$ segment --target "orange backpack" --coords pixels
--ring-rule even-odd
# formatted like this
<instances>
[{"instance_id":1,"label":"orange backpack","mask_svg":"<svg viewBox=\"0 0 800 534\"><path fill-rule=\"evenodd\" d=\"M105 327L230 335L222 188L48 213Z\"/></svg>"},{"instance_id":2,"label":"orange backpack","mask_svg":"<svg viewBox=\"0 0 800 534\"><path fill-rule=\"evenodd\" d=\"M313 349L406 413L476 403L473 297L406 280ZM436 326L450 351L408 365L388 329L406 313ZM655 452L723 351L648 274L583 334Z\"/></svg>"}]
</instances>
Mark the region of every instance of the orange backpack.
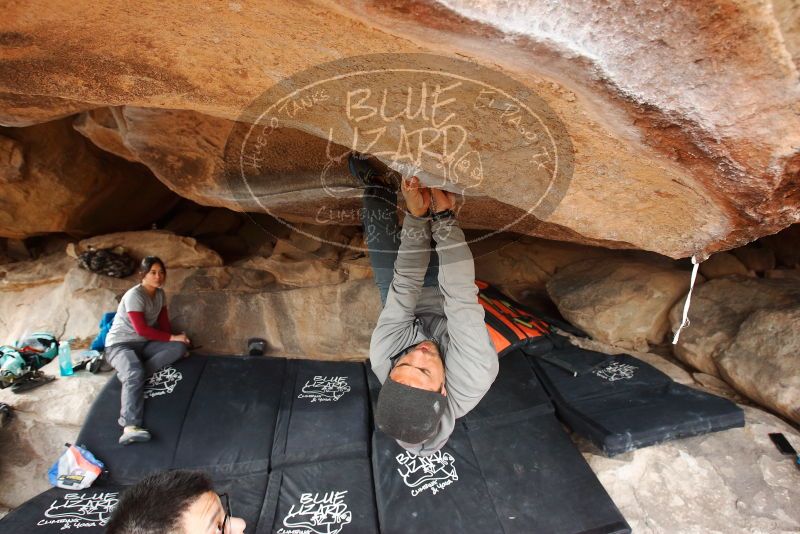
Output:
<instances>
[{"instance_id":1,"label":"orange backpack","mask_svg":"<svg viewBox=\"0 0 800 534\"><path fill-rule=\"evenodd\" d=\"M551 325L535 315L485 282L476 279L476 284L479 290L478 298L485 311L485 322L492 341L499 356L520 347L540 344L550 344Z\"/></svg>"}]
</instances>

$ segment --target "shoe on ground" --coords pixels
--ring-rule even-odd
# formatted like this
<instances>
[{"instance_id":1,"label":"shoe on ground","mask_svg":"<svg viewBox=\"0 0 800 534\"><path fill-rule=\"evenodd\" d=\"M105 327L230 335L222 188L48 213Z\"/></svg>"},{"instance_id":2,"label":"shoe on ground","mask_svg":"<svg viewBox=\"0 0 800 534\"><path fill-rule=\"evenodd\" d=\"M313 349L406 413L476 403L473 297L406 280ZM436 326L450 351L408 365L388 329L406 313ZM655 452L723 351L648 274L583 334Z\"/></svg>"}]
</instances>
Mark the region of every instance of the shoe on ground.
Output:
<instances>
[{"instance_id":1,"label":"shoe on ground","mask_svg":"<svg viewBox=\"0 0 800 534\"><path fill-rule=\"evenodd\" d=\"M259 338L250 338L247 343L248 355L253 356L264 356L267 346L266 340Z\"/></svg>"},{"instance_id":2,"label":"shoe on ground","mask_svg":"<svg viewBox=\"0 0 800 534\"><path fill-rule=\"evenodd\" d=\"M103 357L94 357L87 363L86 367L92 374L96 374L100 372L106 372L111 370L113 368L105 360Z\"/></svg>"},{"instance_id":3,"label":"shoe on ground","mask_svg":"<svg viewBox=\"0 0 800 534\"><path fill-rule=\"evenodd\" d=\"M150 433L146 429L136 426L128 426L124 428L122 436L118 439L121 445L127 445L136 442L145 442L151 439Z\"/></svg>"},{"instance_id":4,"label":"shoe on ground","mask_svg":"<svg viewBox=\"0 0 800 534\"><path fill-rule=\"evenodd\" d=\"M45 374L41 371L32 371L27 373L22 377L14 382L11 386L12 392L18 394L34 389L55 380L55 377Z\"/></svg>"}]
</instances>

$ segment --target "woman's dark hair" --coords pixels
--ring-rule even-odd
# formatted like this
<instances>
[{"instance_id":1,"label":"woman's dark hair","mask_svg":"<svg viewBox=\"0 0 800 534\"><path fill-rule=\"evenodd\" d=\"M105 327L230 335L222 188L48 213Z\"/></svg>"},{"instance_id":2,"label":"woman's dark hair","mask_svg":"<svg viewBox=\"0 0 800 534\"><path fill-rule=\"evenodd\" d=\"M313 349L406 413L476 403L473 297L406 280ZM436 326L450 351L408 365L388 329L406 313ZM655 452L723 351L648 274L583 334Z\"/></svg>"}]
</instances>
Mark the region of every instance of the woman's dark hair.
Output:
<instances>
[{"instance_id":1,"label":"woman's dark hair","mask_svg":"<svg viewBox=\"0 0 800 534\"><path fill-rule=\"evenodd\" d=\"M205 493L213 490L212 481L202 472L179 470L154 473L146 477L123 493L105 530L109 534L159 534L178 531L183 512L191 505L193 501Z\"/></svg>"},{"instance_id":2,"label":"woman's dark hair","mask_svg":"<svg viewBox=\"0 0 800 534\"><path fill-rule=\"evenodd\" d=\"M166 268L164 263L159 257L155 256L148 256L142 259L139 269L139 272L142 277L146 275L150 270L154 264L159 264L166 273Z\"/></svg>"}]
</instances>

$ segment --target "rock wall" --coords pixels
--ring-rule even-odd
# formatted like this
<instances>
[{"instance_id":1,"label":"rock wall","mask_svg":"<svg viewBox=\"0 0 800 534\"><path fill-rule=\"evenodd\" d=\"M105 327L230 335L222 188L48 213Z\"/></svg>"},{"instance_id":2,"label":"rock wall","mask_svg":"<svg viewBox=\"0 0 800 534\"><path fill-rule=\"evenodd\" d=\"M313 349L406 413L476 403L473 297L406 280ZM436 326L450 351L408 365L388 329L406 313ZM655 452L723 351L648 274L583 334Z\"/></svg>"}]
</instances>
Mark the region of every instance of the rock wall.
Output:
<instances>
[{"instance_id":1,"label":"rock wall","mask_svg":"<svg viewBox=\"0 0 800 534\"><path fill-rule=\"evenodd\" d=\"M123 160L99 149L72 129L72 118L21 128L0 128L0 237L23 238L39 234L63 232L86 236L121 229L129 229L148 225L175 205L179 198L157 180L144 165Z\"/></svg>"},{"instance_id":2,"label":"rock wall","mask_svg":"<svg viewBox=\"0 0 800 534\"><path fill-rule=\"evenodd\" d=\"M798 6L785 0L754 3L737 0L717 0L703 5L685 0L568 5L545 0L522 3L479 2L357 1L334 3L322 0L293 3L230 4L199 7L142 3L133 11L114 3L62 2L50 6L57 19L45 12L29 17L23 4L7 5L0 31L0 121L15 126L39 123L87 110L75 126L105 149L145 164L174 191L205 204L247 210L236 203L253 192L227 188L216 171L220 146L233 122L258 95L280 81L314 65L368 52L399 54L424 52L472 61L509 76L543 99L564 125L574 151L574 173L563 200L549 213L515 228L526 234L612 247L652 250L675 258L733 248L786 227L800 218L798 84ZM293 119L291 127L303 132L284 132L289 144L271 156L259 198L278 213L309 219L311 207L354 208L352 197L327 198L319 185L309 184L319 143L332 124L310 115ZM495 171L484 182L464 219L484 228L500 228L528 210L524 152L508 150L495 153L485 145ZM350 149L345 127L334 132L334 143ZM424 172L438 177L434 164L421 162ZM332 106L329 111L344 116L347 110Z\"/></svg>"},{"instance_id":3,"label":"rock wall","mask_svg":"<svg viewBox=\"0 0 800 534\"><path fill-rule=\"evenodd\" d=\"M343 255L334 247L319 247L319 242L295 235L262 249L269 257L255 256L223 267L220 255L190 238L178 236L165 230L102 235L69 245L70 257L63 250L38 259L0 265L0 336L4 343L11 343L25 334L39 330L49 331L62 338L74 338L78 346L86 345L97 333L99 320L105 312L115 311L121 295L139 281L136 274L124 280L94 274L79 267L74 256L89 247L121 247L137 259L152 254L160 256L168 266L166 290L173 328L187 332L195 344L212 353L235 354L245 352L245 342L250 336L268 339L270 354L321 359L364 360L380 304L368 264L351 255ZM351 240L345 229L342 240Z\"/></svg>"}]
</instances>

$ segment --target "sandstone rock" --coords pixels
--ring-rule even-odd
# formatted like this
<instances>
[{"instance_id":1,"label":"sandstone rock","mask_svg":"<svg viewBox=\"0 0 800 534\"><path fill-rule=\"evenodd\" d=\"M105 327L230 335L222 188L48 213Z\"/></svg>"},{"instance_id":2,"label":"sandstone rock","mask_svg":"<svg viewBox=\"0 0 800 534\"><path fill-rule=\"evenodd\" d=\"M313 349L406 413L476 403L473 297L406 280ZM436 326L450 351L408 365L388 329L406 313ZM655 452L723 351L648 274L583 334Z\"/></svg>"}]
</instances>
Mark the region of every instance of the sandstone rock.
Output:
<instances>
[{"instance_id":1,"label":"sandstone rock","mask_svg":"<svg viewBox=\"0 0 800 534\"><path fill-rule=\"evenodd\" d=\"M19 239L6 239L6 255L11 259L17 261L23 261L31 259L32 256L27 246L23 240Z\"/></svg>"},{"instance_id":2,"label":"sandstone rock","mask_svg":"<svg viewBox=\"0 0 800 534\"><path fill-rule=\"evenodd\" d=\"M24 162L23 148L22 144L12 139L0 136L0 183L10 183L19 181L23 178L22 169Z\"/></svg>"},{"instance_id":3,"label":"sandstone rock","mask_svg":"<svg viewBox=\"0 0 800 534\"><path fill-rule=\"evenodd\" d=\"M119 141L133 151L172 189L200 204L248 212L251 217L279 216L293 224L283 223L283 230L273 234L276 238L287 234L294 223L344 225L360 225L361 190L353 187L354 182L342 162L336 160L331 167L327 154L344 152L347 148L337 145L332 149L318 137L290 128L279 128L272 144L263 151L256 176L247 176L247 184L238 184L230 179L220 164L226 140L231 133L233 122L188 111L145 109L126 106L122 111L125 127L118 135L126 137ZM519 232L618 248L631 248L630 244L616 242L579 235L568 229L533 219L522 210L487 197L473 197L459 214L464 228L510 227ZM200 136L201 140L193 139L187 132ZM183 227L173 229L178 233L184 233Z\"/></svg>"},{"instance_id":4,"label":"sandstone rock","mask_svg":"<svg viewBox=\"0 0 800 534\"><path fill-rule=\"evenodd\" d=\"M343 260L347 260L356 259L368 254L368 248L364 240L363 232L360 230L353 234L346 246L339 256Z\"/></svg>"},{"instance_id":5,"label":"sandstone rock","mask_svg":"<svg viewBox=\"0 0 800 534\"><path fill-rule=\"evenodd\" d=\"M320 284L343 280L348 272L338 269L317 274L318 265L305 261L298 262L299 274L291 271L290 264L284 265L286 279L299 278L302 283L311 284L311 274L317 277L309 288L291 289L277 283L274 276L268 271L238 267L170 268L165 289L173 327L176 331L184 330L206 351L214 353L243 353L246 338L256 336L267 337L275 354L326 359L366 359L370 336L379 312L379 297L371 278L327 285ZM120 296L138 281L134 277L122 280L94 274L73 266L61 282L30 287L17 291L0 291L0 343L12 343L24 334L37 330L51 331L59 337L75 337L84 345L95 336L103 313L116 310Z\"/></svg>"},{"instance_id":6,"label":"sandstone rock","mask_svg":"<svg viewBox=\"0 0 800 534\"><path fill-rule=\"evenodd\" d=\"M775 268L775 254L770 248L757 248L753 246L747 246L733 250L732 253L744 264L747 269L758 272L764 272Z\"/></svg>"},{"instance_id":7,"label":"sandstone rock","mask_svg":"<svg viewBox=\"0 0 800 534\"><path fill-rule=\"evenodd\" d=\"M225 263L248 256L248 247L246 241L238 235L214 235L200 238L200 242L220 255L223 259Z\"/></svg>"},{"instance_id":8,"label":"sandstone rock","mask_svg":"<svg viewBox=\"0 0 800 534\"><path fill-rule=\"evenodd\" d=\"M716 361L722 377L742 394L800 424L800 332L800 304L782 309L768 309L755 311L741 325L733 343L722 352Z\"/></svg>"},{"instance_id":9,"label":"sandstone rock","mask_svg":"<svg viewBox=\"0 0 800 534\"><path fill-rule=\"evenodd\" d=\"M728 398L738 403L742 403L747 402L745 397L743 397L736 392L731 386L719 378L705 373L696 372L691 374L695 381L708 391L719 396Z\"/></svg>"},{"instance_id":10,"label":"sandstone rock","mask_svg":"<svg viewBox=\"0 0 800 534\"><path fill-rule=\"evenodd\" d=\"M176 327L187 331L194 342L203 345L205 350L212 352L242 354L245 350L246 338L261 337L267 339L272 355L332 360L364 360L368 355L369 340L379 312L380 302L377 290L370 279L338 284L269 292L236 293L227 291L210 291L202 293L202 314L197 311L198 293L180 293L173 296L169 305Z\"/></svg>"},{"instance_id":11,"label":"sandstone rock","mask_svg":"<svg viewBox=\"0 0 800 534\"><path fill-rule=\"evenodd\" d=\"M252 258L242 263L241 267L248 269L262 270L267 271L273 275L279 283L292 287L312 287L337 284L343 282L346 278L345 272L339 269L336 263L317 258L310 253L303 257L291 257L284 254L275 253L268 258Z\"/></svg>"},{"instance_id":12,"label":"sandstone rock","mask_svg":"<svg viewBox=\"0 0 800 534\"><path fill-rule=\"evenodd\" d=\"M273 242L276 238L267 229L249 216L240 229L237 234L244 239L247 244L250 255L268 257L273 253Z\"/></svg>"},{"instance_id":13,"label":"sandstone rock","mask_svg":"<svg viewBox=\"0 0 800 534\"><path fill-rule=\"evenodd\" d=\"M63 281L8 291L0 289L0 342L5 344L14 342L26 334L37 331L48 331L59 337L72 337L78 339L78 345L84 344L94 338L98 331L98 323L104 312L117 310L118 298L134 283L93 274L77 267L73 267L63 275Z\"/></svg>"},{"instance_id":14,"label":"sandstone rock","mask_svg":"<svg viewBox=\"0 0 800 534\"><path fill-rule=\"evenodd\" d=\"M130 161L137 161L136 157L124 144L122 132L120 132L120 125L124 131L125 127L121 109L117 107L100 108L79 114L73 122L73 127L99 147L106 151Z\"/></svg>"},{"instance_id":15,"label":"sandstone rock","mask_svg":"<svg viewBox=\"0 0 800 534\"><path fill-rule=\"evenodd\" d=\"M369 258L365 256L357 258L344 260L340 263L340 267L344 270L347 280L351 281L355 280L366 279L372 280L373 274Z\"/></svg>"},{"instance_id":16,"label":"sandstone rock","mask_svg":"<svg viewBox=\"0 0 800 534\"><path fill-rule=\"evenodd\" d=\"M9 6L1 31L14 36L8 76L0 77L4 120L23 123L102 105L193 110L232 121L264 89L313 65L370 51L400 54L420 51L451 57L464 57L508 74L546 101L568 127L576 155L574 177L564 201L538 229L538 236L563 231L579 242L607 241L679 257L727 249L780 229L798 220L796 185L798 154L796 15L789 2L739 5L664 7L661 3L556 5L540 0L518 4L449 0L445 3L388 5L380 2L338 5L313 1L309 10L279 3L248 5L245 9L205 6L188 21L179 7L127 11L58 3L60 17L57 26L24 16L24 6ZM234 204L206 154L221 141L218 135L185 123L177 132L155 128L139 136L153 147L145 157L129 136L124 144L174 189L189 197L212 199L216 205ZM508 212L529 207L528 192L501 171L526 168L524 153L511 150L490 158L503 164L484 192ZM269 189L270 202L316 202L322 195L299 186L301 171ZM333 121L313 113L294 119L294 127L325 138ZM502 211L483 211L484 224L496 227ZM104 69L88 69L86 58L102 58ZM338 145L347 145L344 126L332 136ZM344 104L329 107L339 117L346 116ZM70 35L96 36L72 44ZM136 129L126 117L126 133ZM269 179L291 175L273 172ZM310 141L296 147L301 154ZM133 36L148 35L146 42Z\"/></svg>"},{"instance_id":17,"label":"sandstone rock","mask_svg":"<svg viewBox=\"0 0 800 534\"><path fill-rule=\"evenodd\" d=\"M306 234L295 230L290 236L288 243L300 251L311 253L318 251L322 246L322 240L317 238L312 234ZM287 241L280 240L279 243L283 244Z\"/></svg>"},{"instance_id":18,"label":"sandstone rock","mask_svg":"<svg viewBox=\"0 0 800 534\"><path fill-rule=\"evenodd\" d=\"M742 323L754 312L761 309L773 309L795 304L800 296L800 286L795 280L757 279L736 276L710 281L695 287L689 312L690 326L683 330L677 343L674 347L674 353L680 360L705 373L719 377L716 361L734 340ZM669 318L672 331L676 330L682 319L683 298L670 311Z\"/></svg>"},{"instance_id":19,"label":"sandstone rock","mask_svg":"<svg viewBox=\"0 0 800 534\"><path fill-rule=\"evenodd\" d=\"M721 252L711 256L705 261L700 264L699 271L706 279L713 279L736 274L748 276L748 268L734 255L728 252Z\"/></svg>"},{"instance_id":20,"label":"sandstone rock","mask_svg":"<svg viewBox=\"0 0 800 534\"><path fill-rule=\"evenodd\" d=\"M15 262L0 266L0 291L18 291L25 288L61 282L69 269L75 266L75 260L67 256L62 252L34 260Z\"/></svg>"},{"instance_id":21,"label":"sandstone rock","mask_svg":"<svg viewBox=\"0 0 800 534\"><path fill-rule=\"evenodd\" d=\"M768 438L768 432L783 432L796 448L800 443L800 433L777 417L755 408L745 407L746 427L666 443L607 458L585 443L581 447L588 462L634 531L642 534L719 532L727 534L784 533L800 530L800 510L795 504L800 497L800 487L796 484L797 470L790 458L780 454Z\"/></svg>"},{"instance_id":22,"label":"sandstone rock","mask_svg":"<svg viewBox=\"0 0 800 534\"><path fill-rule=\"evenodd\" d=\"M637 261L624 258L601 260L587 260L571 264L558 271L547 283L547 291L563 316L573 324L579 327L598 340L623 347L646 351L649 343L657 343L662 340L669 327L667 315L672 306L688 288L689 274L676 268L664 261Z\"/></svg>"},{"instance_id":23,"label":"sandstone rock","mask_svg":"<svg viewBox=\"0 0 800 534\"><path fill-rule=\"evenodd\" d=\"M335 264L341 251L340 245L335 245L323 242L312 235L305 236L294 231L287 239L278 239L273 246L272 257L283 256L287 258L298 261L307 258L315 258L325 260L329 260L330 264Z\"/></svg>"},{"instance_id":24,"label":"sandstone rock","mask_svg":"<svg viewBox=\"0 0 800 534\"><path fill-rule=\"evenodd\" d=\"M275 277L270 271L245 268L241 264L237 267L169 268L166 289L173 327L187 331L210 352L240 352L246 336L265 334L264 325L269 325L270 339L286 338L275 346L286 353L303 356L303 347L311 347L317 356L332 359L340 357L347 340L358 339L367 343L344 355L349 358L365 357L370 332L353 333L349 325L356 316L367 313L363 320L372 325L377 317L377 307L373 309L372 302L377 296L372 279L364 280L364 287L355 292L358 282L348 282L340 289L325 284L339 284L351 274L348 270L333 267L319 259L296 261L284 259L263 260L282 277L278 286ZM96 275L75 266L60 275L63 281L14 291L0 291L0 334L8 343L35 329L51 331L60 336L75 337L85 342L96 336L98 322L103 313L115 310L121 295L136 283L136 276L123 280ZM341 316L327 318L324 330L339 328L338 333L321 336L319 325L297 317L319 316L303 306L331 311L333 304L355 307ZM283 296L271 294L292 284L309 286L309 293ZM207 308L207 301L217 302L217 308ZM270 309L273 300L283 308ZM342 294L354 299L344 304ZM268 319L275 312L279 317ZM261 296L265 291L272 296ZM222 320L223 328L216 326ZM307 330L296 331L301 326Z\"/></svg>"},{"instance_id":25,"label":"sandstone rock","mask_svg":"<svg viewBox=\"0 0 800 534\"><path fill-rule=\"evenodd\" d=\"M795 267L800 266L800 224L795 224L774 235L764 237L760 241L764 246L774 251L777 261L784 266L789 267Z\"/></svg>"},{"instance_id":26,"label":"sandstone rock","mask_svg":"<svg viewBox=\"0 0 800 534\"><path fill-rule=\"evenodd\" d=\"M67 245L74 242L74 238L71 238L65 234L49 234L45 236L39 236L25 240L30 248L31 255L36 258L47 256L58 253L63 254Z\"/></svg>"},{"instance_id":27,"label":"sandstone rock","mask_svg":"<svg viewBox=\"0 0 800 534\"><path fill-rule=\"evenodd\" d=\"M71 101L67 99L37 95L23 95L14 93L0 92L0 126L24 127L66 117L98 106L87 103Z\"/></svg>"},{"instance_id":28,"label":"sandstone rock","mask_svg":"<svg viewBox=\"0 0 800 534\"><path fill-rule=\"evenodd\" d=\"M195 228L203 221L205 214L198 208L194 208L182 210L175 214L166 224L163 229L179 235L191 235Z\"/></svg>"},{"instance_id":29,"label":"sandstone rock","mask_svg":"<svg viewBox=\"0 0 800 534\"><path fill-rule=\"evenodd\" d=\"M29 391L24 394L15 394L8 389L0 390L0 401L12 406L15 414L46 420L55 424L69 426L81 426L95 397L114 373L110 372L92 374L87 371L80 371L69 377L60 376L58 361L54 360L43 367L42 371L51 376L56 376L55 381ZM73 360L78 361L81 350L73 352Z\"/></svg>"},{"instance_id":30,"label":"sandstone rock","mask_svg":"<svg viewBox=\"0 0 800 534\"><path fill-rule=\"evenodd\" d=\"M106 248L123 247L127 253L138 260L146 256L152 255L160 257L166 264L166 268L219 266L223 264L220 255L199 243L193 238L179 236L167 231L140 231L138 232L122 232L97 236L80 241L75 249L76 253L80 254L90 248L99 249Z\"/></svg>"},{"instance_id":31,"label":"sandstone rock","mask_svg":"<svg viewBox=\"0 0 800 534\"><path fill-rule=\"evenodd\" d=\"M320 200L336 203L336 199L321 189L320 177L327 163L325 140L294 129L284 128L275 137L276 143L267 148L259 165L258 176L252 177L251 189L241 188L226 174L223 162L226 142L235 122L191 111L154 109L125 106L121 112L125 127L120 130L121 142L164 183L182 196L203 205L223 207L231 210L265 213L265 207L277 213L292 212L282 207L288 202L312 201L315 205L303 207L303 211L311 217L321 209ZM332 185L354 182L342 164L335 169Z\"/></svg>"},{"instance_id":32,"label":"sandstone rock","mask_svg":"<svg viewBox=\"0 0 800 534\"><path fill-rule=\"evenodd\" d=\"M796 268L794 269L776 269L770 270L765 273L765 278L772 278L791 279L800 280L800 269Z\"/></svg>"},{"instance_id":33,"label":"sandstone rock","mask_svg":"<svg viewBox=\"0 0 800 534\"><path fill-rule=\"evenodd\" d=\"M226 209L213 209L208 211L202 220L192 231L192 236L215 235L227 234L235 232L242 225L243 216L239 214Z\"/></svg>"},{"instance_id":34,"label":"sandstone rock","mask_svg":"<svg viewBox=\"0 0 800 534\"><path fill-rule=\"evenodd\" d=\"M606 249L548 240L525 236L501 235L480 239L470 232L468 239L472 238L471 247L475 262L476 278L487 281L518 300L519 293L523 291L544 291L546 283L557 270L582 260L614 257L615 253Z\"/></svg>"},{"instance_id":35,"label":"sandstone rock","mask_svg":"<svg viewBox=\"0 0 800 534\"><path fill-rule=\"evenodd\" d=\"M0 182L0 195L4 201L0 216L0 236L20 238L51 232L65 232L81 235L101 233L145 224L162 215L172 206L176 197L154 178L145 166L121 160L99 150L71 128L69 119L55 122L17 129L0 128L0 135L22 147L25 162L20 170L22 178L14 182Z\"/></svg>"},{"instance_id":36,"label":"sandstone rock","mask_svg":"<svg viewBox=\"0 0 800 534\"><path fill-rule=\"evenodd\" d=\"M13 420L0 434L0 446L4 452L3 462L0 466L0 475L4 481L0 488L0 502L3 507L14 508L51 487L47 477L47 472L54 462L64 450L64 443L73 443L79 434L80 427L64 425L50 422L44 419L22 415Z\"/></svg>"}]
</instances>

